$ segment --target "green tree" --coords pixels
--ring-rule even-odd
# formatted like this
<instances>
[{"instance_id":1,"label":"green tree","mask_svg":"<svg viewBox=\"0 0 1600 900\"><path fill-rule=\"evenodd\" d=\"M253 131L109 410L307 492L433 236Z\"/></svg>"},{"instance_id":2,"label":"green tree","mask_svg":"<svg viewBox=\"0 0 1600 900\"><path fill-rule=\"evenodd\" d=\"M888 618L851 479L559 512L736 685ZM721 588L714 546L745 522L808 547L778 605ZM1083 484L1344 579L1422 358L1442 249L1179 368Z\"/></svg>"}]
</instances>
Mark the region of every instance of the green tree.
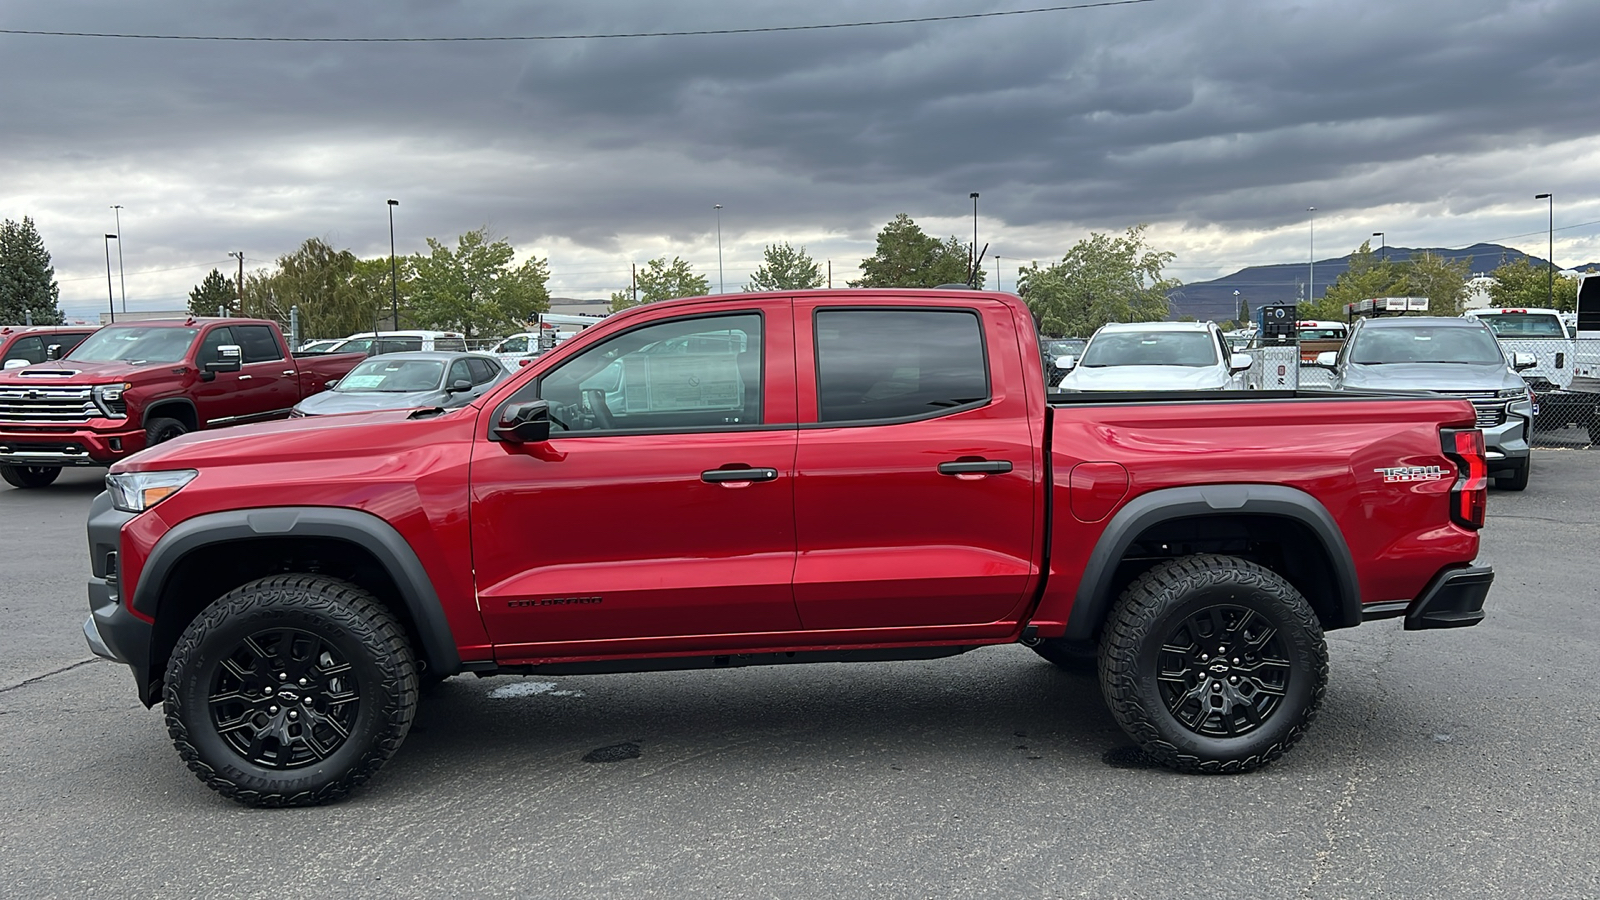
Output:
<instances>
[{"instance_id":1,"label":"green tree","mask_svg":"<svg viewBox=\"0 0 1600 900\"><path fill-rule=\"evenodd\" d=\"M923 232L908 215L900 213L878 233L875 255L861 261L862 279L848 283L853 287L935 287L941 284L967 283L971 267L971 256L967 245L954 236L943 242ZM980 268L976 275L976 286L982 288L985 282L985 272Z\"/></svg>"},{"instance_id":2,"label":"green tree","mask_svg":"<svg viewBox=\"0 0 1600 900\"><path fill-rule=\"evenodd\" d=\"M214 267L205 278L189 292L188 313L194 316L214 316L220 308L233 308L238 298L238 287Z\"/></svg>"},{"instance_id":3,"label":"green tree","mask_svg":"<svg viewBox=\"0 0 1600 900\"><path fill-rule=\"evenodd\" d=\"M708 279L693 272L688 263L675 256L669 264L664 257L651 260L637 274L638 300L634 301L630 288L611 294L611 310L615 312L635 305L677 298L707 295L711 292Z\"/></svg>"},{"instance_id":4,"label":"green tree","mask_svg":"<svg viewBox=\"0 0 1600 900\"><path fill-rule=\"evenodd\" d=\"M309 238L293 253L280 257L274 273L256 272L246 279L243 301L243 315L272 319L287 327L292 307L299 307L300 334L311 336L341 336L373 328L376 300L354 281L359 259L350 250L337 250L320 238Z\"/></svg>"},{"instance_id":5,"label":"green tree","mask_svg":"<svg viewBox=\"0 0 1600 900\"><path fill-rule=\"evenodd\" d=\"M1247 327L1252 320L1249 302L1242 294L1239 299L1235 322L1235 326L1239 328Z\"/></svg>"},{"instance_id":6,"label":"green tree","mask_svg":"<svg viewBox=\"0 0 1600 900\"><path fill-rule=\"evenodd\" d=\"M412 256L408 309L402 313L412 325L423 328L461 330L468 338L523 329L535 314L549 309L548 261L534 257L513 268L515 251L507 241L490 239L487 226L459 236L454 249L429 237L429 254Z\"/></svg>"},{"instance_id":7,"label":"green tree","mask_svg":"<svg viewBox=\"0 0 1600 900\"><path fill-rule=\"evenodd\" d=\"M1433 315L1460 316L1466 295L1466 285L1471 273L1471 257L1450 260L1436 254L1424 252L1409 259L1402 266L1401 288L1405 296L1426 296L1429 300L1429 313Z\"/></svg>"},{"instance_id":8,"label":"green tree","mask_svg":"<svg viewBox=\"0 0 1600 900\"><path fill-rule=\"evenodd\" d=\"M1490 304L1496 307L1526 307L1551 308L1551 293L1553 289L1554 309L1569 311L1575 309L1579 278L1556 274L1552 279L1546 266L1536 266L1525 256L1512 262L1504 262L1490 274L1495 281L1489 286Z\"/></svg>"},{"instance_id":9,"label":"green tree","mask_svg":"<svg viewBox=\"0 0 1600 900\"><path fill-rule=\"evenodd\" d=\"M1303 319L1328 320L1345 318L1345 305L1371 298L1406 295L1404 280L1408 263L1380 260L1370 247L1370 241L1365 241L1351 254L1348 267L1325 291L1323 296L1310 302L1302 301L1297 306L1297 316Z\"/></svg>"},{"instance_id":10,"label":"green tree","mask_svg":"<svg viewBox=\"0 0 1600 900\"><path fill-rule=\"evenodd\" d=\"M764 263L753 274L749 283L743 289L748 292L765 292L817 288L823 285L824 277L821 265L809 256L803 246L797 249L786 243L767 245L764 252Z\"/></svg>"},{"instance_id":11,"label":"green tree","mask_svg":"<svg viewBox=\"0 0 1600 900\"><path fill-rule=\"evenodd\" d=\"M30 216L24 216L21 222L8 219L0 223L0 323L20 324L30 319L35 324L61 324L64 320L58 306L59 290L50 256Z\"/></svg>"},{"instance_id":12,"label":"green tree","mask_svg":"<svg viewBox=\"0 0 1600 900\"><path fill-rule=\"evenodd\" d=\"M1167 294L1181 282L1163 277L1160 271L1176 257L1173 252L1153 250L1145 241L1143 224L1118 237L1095 233L1074 245L1059 262L1043 268L1036 263L1020 271L1018 293L1027 303L1043 334L1087 337L1107 322L1153 321L1165 319L1170 311Z\"/></svg>"}]
</instances>

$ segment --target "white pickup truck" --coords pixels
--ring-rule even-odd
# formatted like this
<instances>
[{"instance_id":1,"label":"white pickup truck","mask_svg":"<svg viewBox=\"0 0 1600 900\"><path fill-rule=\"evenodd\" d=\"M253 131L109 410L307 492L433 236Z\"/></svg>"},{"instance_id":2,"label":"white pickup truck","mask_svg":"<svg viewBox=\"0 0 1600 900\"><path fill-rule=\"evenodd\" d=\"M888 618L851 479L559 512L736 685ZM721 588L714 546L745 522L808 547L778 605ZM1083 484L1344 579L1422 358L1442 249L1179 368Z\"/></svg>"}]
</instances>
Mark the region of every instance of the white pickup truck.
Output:
<instances>
[{"instance_id":1,"label":"white pickup truck","mask_svg":"<svg viewBox=\"0 0 1600 900\"><path fill-rule=\"evenodd\" d=\"M1463 315L1481 321L1489 327L1508 354L1514 352L1532 355L1536 364L1520 373L1534 393L1535 405L1534 429L1538 431L1554 431L1571 425L1591 426L1594 410L1593 399L1571 390L1577 358L1576 342L1558 310L1542 308L1486 308L1469 310Z\"/></svg>"}]
</instances>

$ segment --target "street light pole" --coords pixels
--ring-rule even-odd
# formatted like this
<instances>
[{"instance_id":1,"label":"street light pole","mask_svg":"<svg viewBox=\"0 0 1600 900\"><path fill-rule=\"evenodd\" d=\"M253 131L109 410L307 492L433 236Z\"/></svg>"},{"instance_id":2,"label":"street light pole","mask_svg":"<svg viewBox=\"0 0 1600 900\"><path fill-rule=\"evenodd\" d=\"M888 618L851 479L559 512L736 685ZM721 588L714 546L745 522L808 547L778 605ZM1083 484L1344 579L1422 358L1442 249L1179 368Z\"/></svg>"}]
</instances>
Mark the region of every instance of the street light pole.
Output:
<instances>
[{"instance_id":1,"label":"street light pole","mask_svg":"<svg viewBox=\"0 0 1600 900\"><path fill-rule=\"evenodd\" d=\"M125 272L123 262L123 251L120 239L120 213L121 205L112 205L114 213L119 244L118 263L118 273L121 289L122 311L126 314Z\"/></svg>"},{"instance_id":2,"label":"street light pole","mask_svg":"<svg viewBox=\"0 0 1600 900\"><path fill-rule=\"evenodd\" d=\"M1310 250L1308 258L1308 280L1307 303L1315 303L1314 290L1314 214L1316 207L1307 207L1308 212L1312 214L1310 218Z\"/></svg>"},{"instance_id":3,"label":"street light pole","mask_svg":"<svg viewBox=\"0 0 1600 900\"><path fill-rule=\"evenodd\" d=\"M973 203L973 242L971 246L971 263L969 267L969 277L975 288L978 275L976 271L978 248L978 206L979 192L971 192L969 196Z\"/></svg>"},{"instance_id":4,"label":"street light pole","mask_svg":"<svg viewBox=\"0 0 1600 900\"><path fill-rule=\"evenodd\" d=\"M106 233L104 237L108 291L108 307L110 315L110 322L115 323L115 300L112 283L109 250L109 240L118 238L118 235Z\"/></svg>"},{"instance_id":5,"label":"street light pole","mask_svg":"<svg viewBox=\"0 0 1600 900\"><path fill-rule=\"evenodd\" d=\"M399 205L399 200L389 199L387 203L389 214L389 226L391 242L391 293L393 329L399 330L397 291L397 272L395 252L395 243L393 213L395 207Z\"/></svg>"},{"instance_id":6,"label":"street light pole","mask_svg":"<svg viewBox=\"0 0 1600 900\"><path fill-rule=\"evenodd\" d=\"M1386 262L1386 234L1383 232L1376 232L1372 235L1380 237L1381 245L1381 261Z\"/></svg>"},{"instance_id":7,"label":"street light pole","mask_svg":"<svg viewBox=\"0 0 1600 900\"><path fill-rule=\"evenodd\" d=\"M720 226L720 210L723 208L721 204L715 204L717 236L719 281L719 294L725 293L725 280L723 274L722 245Z\"/></svg>"},{"instance_id":8,"label":"street light pole","mask_svg":"<svg viewBox=\"0 0 1600 900\"><path fill-rule=\"evenodd\" d=\"M1540 193L1534 199L1547 199L1549 203L1549 230L1547 258L1548 265L1547 284L1547 308L1553 308L1553 279L1554 271L1553 248L1553 193Z\"/></svg>"}]
</instances>

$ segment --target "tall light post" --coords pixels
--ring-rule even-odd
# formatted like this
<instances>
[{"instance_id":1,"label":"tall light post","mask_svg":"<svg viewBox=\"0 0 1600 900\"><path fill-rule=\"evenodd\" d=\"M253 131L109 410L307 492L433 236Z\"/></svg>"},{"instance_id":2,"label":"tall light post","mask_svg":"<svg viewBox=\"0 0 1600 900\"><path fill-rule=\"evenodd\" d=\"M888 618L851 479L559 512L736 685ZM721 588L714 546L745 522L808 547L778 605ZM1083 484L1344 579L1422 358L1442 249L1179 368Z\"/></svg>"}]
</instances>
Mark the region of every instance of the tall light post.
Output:
<instances>
[{"instance_id":1,"label":"tall light post","mask_svg":"<svg viewBox=\"0 0 1600 900\"><path fill-rule=\"evenodd\" d=\"M243 295L242 291L243 279L243 270L245 259L244 255L242 251L230 251L227 255L238 260L238 278L236 282L236 291L237 311L239 315L243 316Z\"/></svg>"},{"instance_id":2,"label":"tall light post","mask_svg":"<svg viewBox=\"0 0 1600 900\"><path fill-rule=\"evenodd\" d=\"M1553 308L1553 277L1554 271L1553 248L1553 193L1540 193L1534 199L1547 199L1549 203L1549 232L1547 256L1548 267L1547 282L1547 308Z\"/></svg>"},{"instance_id":3,"label":"tall light post","mask_svg":"<svg viewBox=\"0 0 1600 900\"><path fill-rule=\"evenodd\" d=\"M123 262L123 251L120 239L120 213L121 205L113 205L114 214L119 244L118 261L118 272L121 289L122 310L126 314L125 272Z\"/></svg>"},{"instance_id":4,"label":"tall light post","mask_svg":"<svg viewBox=\"0 0 1600 900\"><path fill-rule=\"evenodd\" d=\"M978 206L979 192L971 192L969 196L973 203L973 241L971 249L971 263L969 267L970 280L976 287L977 277L976 269L978 257Z\"/></svg>"},{"instance_id":5,"label":"tall light post","mask_svg":"<svg viewBox=\"0 0 1600 900\"><path fill-rule=\"evenodd\" d=\"M391 293L393 330L399 330L400 325L398 317L397 284L397 275L393 212L399 201L390 198L387 202L389 213L389 226L391 242Z\"/></svg>"},{"instance_id":6,"label":"tall light post","mask_svg":"<svg viewBox=\"0 0 1600 900\"><path fill-rule=\"evenodd\" d=\"M718 249L719 293L720 294L725 293L725 281L723 275L722 244L720 228L720 210L723 208L721 204L715 204L714 208L716 216L717 243Z\"/></svg>"},{"instance_id":7,"label":"tall light post","mask_svg":"<svg viewBox=\"0 0 1600 900\"><path fill-rule=\"evenodd\" d=\"M1376 232L1371 235L1380 237L1381 247L1381 261L1386 262L1386 234L1383 232Z\"/></svg>"},{"instance_id":8,"label":"tall light post","mask_svg":"<svg viewBox=\"0 0 1600 900\"><path fill-rule=\"evenodd\" d=\"M1315 303L1314 290L1314 213L1317 208L1313 206L1306 209L1311 214L1310 219L1310 249L1308 259L1308 280L1307 303Z\"/></svg>"},{"instance_id":9,"label":"tall light post","mask_svg":"<svg viewBox=\"0 0 1600 900\"><path fill-rule=\"evenodd\" d=\"M106 233L104 237L108 291L108 307L110 315L110 322L115 323L115 299L112 286L111 269L109 250L109 241L112 239L117 239L119 235Z\"/></svg>"}]
</instances>

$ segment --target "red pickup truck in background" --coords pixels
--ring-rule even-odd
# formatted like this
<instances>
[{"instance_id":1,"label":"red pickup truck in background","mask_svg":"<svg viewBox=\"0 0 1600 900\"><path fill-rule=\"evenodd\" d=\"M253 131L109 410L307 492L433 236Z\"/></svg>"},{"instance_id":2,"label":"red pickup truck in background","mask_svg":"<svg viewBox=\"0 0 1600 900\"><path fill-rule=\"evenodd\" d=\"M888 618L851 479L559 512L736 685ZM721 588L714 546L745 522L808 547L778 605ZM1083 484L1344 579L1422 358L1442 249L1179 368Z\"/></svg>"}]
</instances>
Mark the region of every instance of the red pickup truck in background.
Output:
<instances>
[{"instance_id":1,"label":"red pickup truck in background","mask_svg":"<svg viewBox=\"0 0 1600 900\"><path fill-rule=\"evenodd\" d=\"M60 326L0 326L0 368L9 369L43 362L63 356L100 327L88 325L75 326L64 325Z\"/></svg>"},{"instance_id":2,"label":"red pickup truck in background","mask_svg":"<svg viewBox=\"0 0 1600 900\"><path fill-rule=\"evenodd\" d=\"M338 379L366 357L361 353L293 357L275 323L266 320L193 318L116 324L97 330L56 361L0 371L0 477L17 488L49 486L64 466L107 466L147 447L192 431L287 416L296 403Z\"/></svg>"},{"instance_id":3,"label":"red pickup truck in background","mask_svg":"<svg viewBox=\"0 0 1600 900\"><path fill-rule=\"evenodd\" d=\"M974 291L849 290L721 296L643 305L593 325L468 407L297 420L187 436L115 465L90 513L90 648L131 667L141 701L162 704L179 755L208 786L250 805L303 805L341 798L393 755L410 727L421 683L458 673L563 675L848 660L927 659L1018 641L1063 666L1096 659L1102 692L1118 722L1152 758L1180 770L1238 773L1274 760L1304 735L1328 683L1325 631L1398 616L1409 630L1475 625L1494 574L1475 564L1488 487L1481 434L1466 400L1321 393L1047 394L1032 316L1016 296Z\"/></svg>"}]
</instances>

